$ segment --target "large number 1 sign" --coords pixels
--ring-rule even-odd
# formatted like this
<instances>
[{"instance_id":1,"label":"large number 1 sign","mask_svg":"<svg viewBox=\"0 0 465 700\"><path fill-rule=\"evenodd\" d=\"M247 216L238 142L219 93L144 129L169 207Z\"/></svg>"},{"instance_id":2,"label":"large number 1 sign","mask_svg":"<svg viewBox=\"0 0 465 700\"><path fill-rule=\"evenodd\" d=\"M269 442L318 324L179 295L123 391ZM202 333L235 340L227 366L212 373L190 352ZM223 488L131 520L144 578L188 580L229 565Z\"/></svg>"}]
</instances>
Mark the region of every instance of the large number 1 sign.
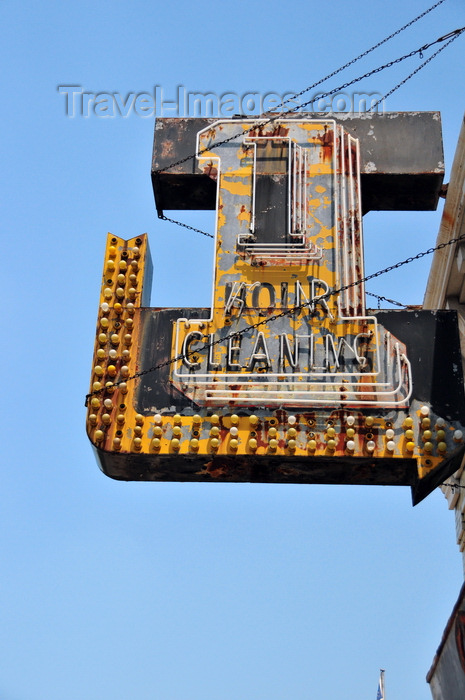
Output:
<instances>
[{"instance_id":1,"label":"large number 1 sign","mask_svg":"<svg viewBox=\"0 0 465 700\"><path fill-rule=\"evenodd\" d=\"M195 179L201 177L203 192L215 192L216 206L213 294L211 308L155 309L146 306L151 278L151 264L146 235L128 241L109 235L102 284L91 387L88 397L87 429L103 472L120 479L385 484L411 485L416 503L445 478L461 467L464 450L461 419L465 409L456 318L452 312L388 311L368 313L365 307L359 141L334 120L300 116L262 124L246 119L211 121L196 133L194 174L187 174L186 202ZM167 176L164 187L179 187L176 174Z\"/></svg>"},{"instance_id":2,"label":"large number 1 sign","mask_svg":"<svg viewBox=\"0 0 465 700\"><path fill-rule=\"evenodd\" d=\"M192 321L181 317L176 323L173 356L184 356L173 367L172 379L176 387L199 405L310 407L330 405L405 407L411 395L410 367L403 344L377 324L376 318L365 314L363 268L358 142L332 121L289 120L276 122L266 130L250 130L250 123L221 122L199 133L200 166L214 171L218 179L217 240L212 314L208 320ZM220 129L223 140L238 132L238 128L244 130L244 138L209 147Z\"/></svg>"}]
</instances>

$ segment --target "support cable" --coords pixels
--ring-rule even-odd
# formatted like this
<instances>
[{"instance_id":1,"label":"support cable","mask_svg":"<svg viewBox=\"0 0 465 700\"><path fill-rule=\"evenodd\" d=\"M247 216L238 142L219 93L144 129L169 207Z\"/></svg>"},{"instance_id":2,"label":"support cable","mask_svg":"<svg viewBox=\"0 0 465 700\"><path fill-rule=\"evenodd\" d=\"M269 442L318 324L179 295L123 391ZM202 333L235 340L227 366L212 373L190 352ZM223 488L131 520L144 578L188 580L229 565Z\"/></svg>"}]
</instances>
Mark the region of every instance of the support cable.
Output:
<instances>
[{"instance_id":1,"label":"support cable","mask_svg":"<svg viewBox=\"0 0 465 700\"><path fill-rule=\"evenodd\" d=\"M400 57L369 71L358 77L344 83L336 88L321 94L318 99L323 99L333 95L359 82L418 54L422 56L424 51L436 44L448 40L447 45L465 31L465 26L451 32ZM194 159L209 151L213 148L228 143L257 129L261 129L277 120L282 119L291 114L295 113L295 109L291 109L280 113L276 114L261 122L257 123L256 119L250 128L246 130L209 145L195 153L189 155L175 161L168 165L154 171L154 175L158 175L177 166ZM306 107L314 101L311 99L299 106L299 109ZM159 218L164 217L160 211Z\"/></svg>"}]
</instances>

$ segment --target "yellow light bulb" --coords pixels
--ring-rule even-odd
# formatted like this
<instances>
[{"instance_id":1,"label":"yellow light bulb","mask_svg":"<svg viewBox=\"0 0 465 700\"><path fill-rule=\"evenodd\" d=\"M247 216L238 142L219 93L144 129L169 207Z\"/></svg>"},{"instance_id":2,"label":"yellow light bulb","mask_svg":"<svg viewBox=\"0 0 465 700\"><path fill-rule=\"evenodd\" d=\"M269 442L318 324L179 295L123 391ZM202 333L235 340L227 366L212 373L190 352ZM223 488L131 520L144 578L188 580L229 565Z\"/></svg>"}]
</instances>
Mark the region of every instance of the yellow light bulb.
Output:
<instances>
[{"instance_id":1,"label":"yellow light bulb","mask_svg":"<svg viewBox=\"0 0 465 700\"><path fill-rule=\"evenodd\" d=\"M217 449L219 445L219 441L218 438L212 438L210 441L210 445L212 449Z\"/></svg>"},{"instance_id":2,"label":"yellow light bulb","mask_svg":"<svg viewBox=\"0 0 465 700\"><path fill-rule=\"evenodd\" d=\"M218 426L213 426L210 431L210 435L215 437L219 435L220 434L220 430Z\"/></svg>"},{"instance_id":3,"label":"yellow light bulb","mask_svg":"<svg viewBox=\"0 0 465 700\"><path fill-rule=\"evenodd\" d=\"M269 448L272 450L276 450L278 446L278 441L275 439L271 439L269 442Z\"/></svg>"},{"instance_id":4,"label":"yellow light bulb","mask_svg":"<svg viewBox=\"0 0 465 700\"><path fill-rule=\"evenodd\" d=\"M105 433L101 430L96 430L94 434L94 438L96 442L101 442L104 438Z\"/></svg>"},{"instance_id":5,"label":"yellow light bulb","mask_svg":"<svg viewBox=\"0 0 465 700\"><path fill-rule=\"evenodd\" d=\"M151 447L156 450L160 449L161 444L161 440L158 438L153 438L151 442Z\"/></svg>"},{"instance_id":6,"label":"yellow light bulb","mask_svg":"<svg viewBox=\"0 0 465 700\"><path fill-rule=\"evenodd\" d=\"M142 439L139 437L135 437L133 441L133 445L136 450L140 450L142 446Z\"/></svg>"},{"instance_id":7,"label":"yellow light bulb","mask_svg":"<svg viewBox=\"0 0 465 700\"><path fill-rule=\"evenodd\" d=\"M111 365L108 366L107 371L108 375L112 377L116 376L117 372L117 370L115 366L111 364Z\"/></svg>"},{"instance_id":8,"label":"yellow light bulb","mask_svg":"<svg viewBox=\"0 0 465 700\"><path fill-rule=\"evenodd\" d=\"M296 440L291 439L291 440L288 441L288 448L290 451L294 451L296 448L297 444Z\"/></svg>"},{"instance_id":9,"label":"yellow light bulb","mask_svg":"<svg viewBox=\"0 0 465 700\"><path fill-rule=\"evenodd\" d=\"M233 451L236 451L238 447L239 444L237 439L234 438L229 441L229 449Z\"/></svg>"},{"instance_id":10,"label":"yellow light bulb","mask_svg":"<svg viewBox=\"0 0 465 700\"><path fill-rule=\"evenodd\" d=\"M231 423L234 425L239 423L239 416L235 414L232 414L231 417Z\"/></svg>"},{"instance_id":11,"label":"yellow light bulb","mask_svg":"<svg viewBox=\"0 0 465 700\"><path fill-rule=\"evenodd\" d=\"M294 438L297 434L297 430L294 428L289 428L287 432L288 437L290 438Z\"/></svg>"},{"instance_id":12,"label":"yellow light bulb","mask_svg":"<svg viewBox=\"0 0 465 700\"><path fill-rule=\"evenodd\" d=\"M257 444L258 444L256 439L255 438L251 438L248 443L251 450L256 450L257 448Z\"/></svg>"},{"instance_id":13,"label":"yellow light bulb","mask_svg":"<svg viewBox=\"0 0 465 700\"><path fill-rule=\"evenodd\" d=\"M195 438L194 438L190 440L190 448L195 451L197 451L199 448L199 440Z\"/></svg>"},{"instance_id":14,"label":"yellow light bulb","mask_svg":"<svg viewBox=\"0 0 465 700\"><path fill-rule=\"evenodd\" d=\"M312 439L308 441L307 447L309 451L315 451L317 446L316 440Z\"/></svg>"}]
</instances>

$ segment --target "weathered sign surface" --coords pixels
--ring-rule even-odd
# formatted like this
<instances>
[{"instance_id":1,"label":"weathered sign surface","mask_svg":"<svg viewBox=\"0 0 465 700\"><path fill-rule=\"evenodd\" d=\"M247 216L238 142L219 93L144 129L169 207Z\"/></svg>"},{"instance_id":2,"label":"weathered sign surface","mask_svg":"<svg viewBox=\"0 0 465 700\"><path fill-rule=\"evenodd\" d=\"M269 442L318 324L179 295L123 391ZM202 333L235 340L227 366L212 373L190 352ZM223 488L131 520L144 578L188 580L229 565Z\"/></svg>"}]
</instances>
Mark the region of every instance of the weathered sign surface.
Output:
<instances>
[{"instance_id":1,"label":"weathered sign surface","mask_svg":"<svg viewBox=\"0 0 465 700\"><path fill-rule=\"evenodd\" d=\"M251 119L225 120L207 124L196 134L194 173L214 182L217 216L212 308L154 309L145 307L144 289L150 289L151 265L146 236L126 241L109 235L104 271L87 424L102 470L114 478L155 480L264 481L313 483L403 484L412 486L416 503L460 465L464 453L462 427L465 406L456 320L453 312L366 312L363 276L361 165L359 141L335 120L300 117L259 125ZM167 183L159 170L155 192L161 192Z\"/></svg>"}]
</instances>

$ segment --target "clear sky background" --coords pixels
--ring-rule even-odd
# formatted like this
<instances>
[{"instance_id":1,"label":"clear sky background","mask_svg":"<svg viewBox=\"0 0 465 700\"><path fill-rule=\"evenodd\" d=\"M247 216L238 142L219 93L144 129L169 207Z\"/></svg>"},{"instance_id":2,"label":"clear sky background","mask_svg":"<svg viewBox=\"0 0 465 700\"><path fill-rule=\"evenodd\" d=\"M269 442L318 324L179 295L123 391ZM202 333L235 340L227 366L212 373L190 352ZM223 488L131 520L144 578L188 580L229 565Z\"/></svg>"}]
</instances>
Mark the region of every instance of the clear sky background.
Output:
<instances>
[{"instance_id":1,"label":"clear sky background","mask_svg":"<svg viewBox=\"0 0 465 700\"><path fill-rule=\"evenodd\" d=\"M284 93L303 89L391 33L432 4L432 0L264 2L145 2L31 2L2 0L0 7L2 198L1 209L3 314L0 500L0 700L375 700L380 666L386 669L387 700L428 700L431 694L424 678L463 580L453 516L439 491L413 509L408 488L119 483L100 474L85 433L84 397L88 389L106 231L128 238L148 231L154 261L153 306L210 305L213 241L157 220L149 179L154 120L131 113L127 118L68 117L57 85L81 85L86 92L151 93L158 84L169 98L181 83L188 91ZM440 110L442 114L447 180L465 107L465 35L386 101L388 110ZM365 218L366 272L372 272L433 246L441 213L370 213ZM448 0L425 18L328 84L332 88L465 24L463 0ZM372 282L367 290L407 303L421 304L430 263L428 258ZM362 83L363 90L385 93L421 62L417 56ZM213 214L184 212L176 217L213 232Z\"/></svg>"}]
</instances>

